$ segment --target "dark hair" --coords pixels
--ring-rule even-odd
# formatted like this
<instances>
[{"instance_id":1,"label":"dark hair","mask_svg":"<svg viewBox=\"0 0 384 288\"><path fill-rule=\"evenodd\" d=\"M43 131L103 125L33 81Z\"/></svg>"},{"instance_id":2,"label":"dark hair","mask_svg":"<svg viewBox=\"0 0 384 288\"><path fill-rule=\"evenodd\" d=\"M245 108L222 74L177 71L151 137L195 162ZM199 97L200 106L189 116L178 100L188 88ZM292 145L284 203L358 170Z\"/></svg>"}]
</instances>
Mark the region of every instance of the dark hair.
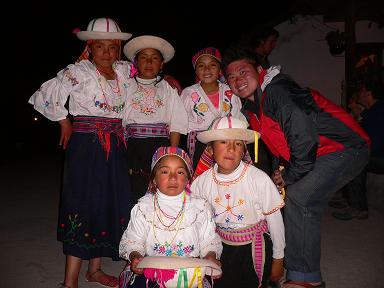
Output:
<instances>
[{"instance_id":1,"label":"dark hair","mask_svg":"<svg viewBox=\"0 0 384 288\"><path fill-rule=\"evenodd\" d=\"M263 27L255 28L254 30L250 31L247 32L243 34L240 41L242 42L246 45L254 49L254 48L259 47L261 43L271 36L275 36L277 39L279 36L279 32L274 28L269 26L265 26Z\"/></svg>"},{"instance_id":2,"label":"dark hair","mask_svg":"<svg viewBox=\"0 0 384 288\"><path fill-rule=\"evenodd\" d=\"M228 65L235 61L241 60L245 60L256 68L257 68L257 66L261 65L261 62L259 56L251 49L247 46L241 43L235 43L237 44L233 44L226 49L223 56L222 60L222 64L223 72L226 73L226 69Z\"/></svg>"}]
</instances>

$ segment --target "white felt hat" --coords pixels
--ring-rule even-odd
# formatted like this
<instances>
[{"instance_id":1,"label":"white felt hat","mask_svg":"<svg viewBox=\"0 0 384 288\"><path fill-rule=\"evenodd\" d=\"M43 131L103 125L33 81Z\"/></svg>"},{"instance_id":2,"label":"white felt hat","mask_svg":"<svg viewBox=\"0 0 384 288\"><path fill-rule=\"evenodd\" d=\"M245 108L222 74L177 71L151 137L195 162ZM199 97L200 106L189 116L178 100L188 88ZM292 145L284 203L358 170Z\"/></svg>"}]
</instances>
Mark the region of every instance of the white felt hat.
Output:
<instances>
[{"instance_id":1,"label":"white felt hat","mask_svg":"<svg viewBox=\"0 0 384 288\"><path fill-rule=\"evenodd\" d=\"M98 18L90 21L86 31L80 31L76 33L77 37L81 40L85 41L90 40L114 39L121 40L127 40L131 38L132 34L128 33L121 32L121 31L117 23L113 19L107 18Z\"/></svg>"},{"instance_id":2,"label":"white felt hat","mask_svg":"<svg viewBox=\"0 0 384 288\"><path fill-rule=\"evenodd\" d=\"M247 142L245 143L253 143L255 139L255 131L247 129L248 123L236 118L230 116L227 116L214 120L208 130L201 132L197 134L197 139L201 142L206 144L212 141L221 140L242 140Z\"/></svg>"},{"instance_id":3,"label":"white felt hat","mask_svg":"<svg viewBox=\"0 0 384 288\"><path fill-rule=\"evenodd\" d=\"M175 51L172 45L167 41L159 37L155 36L147 35L142 35L144 36L139 36L132 39L124 45L123 51L126 56L129 60L134 61L136 54L140 51L144 49L151 48L158 50L162 54L165 63L169 61L174 57Z\"/></svg>"}]
</instances>

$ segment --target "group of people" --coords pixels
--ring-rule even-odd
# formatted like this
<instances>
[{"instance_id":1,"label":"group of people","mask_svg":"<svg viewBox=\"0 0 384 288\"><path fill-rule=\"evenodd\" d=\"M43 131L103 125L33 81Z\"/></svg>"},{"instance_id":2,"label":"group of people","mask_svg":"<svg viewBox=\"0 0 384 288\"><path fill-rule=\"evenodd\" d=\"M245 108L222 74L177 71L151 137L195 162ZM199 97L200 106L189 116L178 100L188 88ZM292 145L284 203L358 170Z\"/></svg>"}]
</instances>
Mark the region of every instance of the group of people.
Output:
<instances>
[{"instance_id":1,"label":"group of people","mask_svg":"<svg viewBox=\"0 0 384 288\"><path fill-rule=\"evenodd\" d=\"M171 44L162 38L150 35L136 37L124 44L123 51L129 61L120 61L122 42L131 38L131 34L122 32L114 19L99 18L91 21L85 31L77 32L77 37L86 42L86 48L76 63L69 65L41 86L29 100L35 109L51 120L59 122L61 129L60 143L66 151L63 185L60 201L58 236L66 256L65 277L61 287L77 288L82 260L89 260L86 280L110 287L156 287L175 277L187 284L185 271L177 277L166 261L163 267L141 266L147 256L203 258L222 270L222 274L210 277L217 287L267 287L269 281L278 282L286 269L284 288L325 287L320 270L320 222L324 210L333 193L357 176L369 161L369 138L349 114L314 90L301 88L275 66L264 68L259 56L246 45L232 45L222 57L217 48L209 47L199 51L191 58L197 83L184 89L179 96L174 79L162 73L163 65L173 58L175 51ZM253 165L248 150L250 142L257 146L259 136L277 160L271 176ZM125 259L129 262L118 278L101 271L101 257L109 257L114 260ZM210 283L200 270L196 270L199 287L209 287ZM194 180L195 171L203 158L208 164ZM186 153L181 147L181 135L188 135ZM287 189L285 199L278 193L281 188ZM68 111L65 105L69 96Z\"/></svg>"}]
</instances>

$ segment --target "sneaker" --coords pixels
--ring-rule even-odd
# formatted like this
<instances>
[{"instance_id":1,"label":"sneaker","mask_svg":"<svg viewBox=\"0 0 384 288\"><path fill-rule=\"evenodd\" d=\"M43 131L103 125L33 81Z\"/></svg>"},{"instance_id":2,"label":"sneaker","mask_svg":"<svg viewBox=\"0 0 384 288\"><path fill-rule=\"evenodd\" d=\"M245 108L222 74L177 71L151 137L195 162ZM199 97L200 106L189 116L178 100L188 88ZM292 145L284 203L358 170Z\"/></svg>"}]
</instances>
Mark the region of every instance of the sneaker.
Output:
<instances>
[{"instance_id":1,"label":"sneaker","mask_svg":"<svg viewBox=\"0 0 384 288\"><path fill-rule=\"evenodd\" d=\"M368 211L364 210L359 210L355 208L349 207L343 211L337 212L333 212L332 215L335 218L340 220L344 220L361 219L359 220L367 219L368 217Z\"/></svg>"}]
</instances>

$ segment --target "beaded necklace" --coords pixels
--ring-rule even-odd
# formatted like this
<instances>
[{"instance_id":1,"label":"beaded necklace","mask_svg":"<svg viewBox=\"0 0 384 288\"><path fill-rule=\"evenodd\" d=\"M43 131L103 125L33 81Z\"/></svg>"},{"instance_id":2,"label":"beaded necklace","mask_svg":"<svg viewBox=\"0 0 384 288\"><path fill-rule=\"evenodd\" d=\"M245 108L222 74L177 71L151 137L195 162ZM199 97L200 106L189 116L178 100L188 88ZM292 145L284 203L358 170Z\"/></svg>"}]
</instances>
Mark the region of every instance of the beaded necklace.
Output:
<instances>
[{"instance_id":1,"label":"beaded necklace","mask_svg":"<svg viewBox=\"0 0 384 288\"><path fill-rule=\"evenodd\" d=\"M212 174L214 182L218 185L227 186L229 186L237 183L242 180L250 164L246 163L245 162L244 167L240 175L240 176L233 180L225 181L221 181L217 179L217 175L216 174L215 169L212 169Z\"/></svg>"},{"instance_id":2,"label":"beaded necklace","mask_svg":"<svg viewBox=\"0 0 384 288\"><path fill-rule=\"evenodd\" d=\"M97 78L99 85L100 86L105 103L103 106L103 110L113 111L117 113L119 113L122 109L124 107L124 103L122 103L122 99L120 86L119 79L118 75L115 73L116 83L116 87L113 87L109 81L103 76L102 75L98 69L99 68L96 68ZM102 87L106 87L107 84L110 88L110 89L113 93L117 95L118 101L117 105L110 105L107 99L107 95L106 90ZM106 85L105 84L103 86L103 82L106 82ZM112 95L112 99L114 98ZM102 108L101 106L100 104L100 108Z\"/></svg>"},{"instance_id":3,"label":"beaded necklace","mask_svg":"<svg viewBox=\"0 0 384 288\"><path fill-rule=\"evenodd\" d=\"M180 210L177 214L176 216L172 216L163 211L160 206L157 197L157 193L155 193L154 198L154 215L152 225L153 223L153 228L154 236L157 242L160 243L160 242L157 237L156 233L155 222L155 216L156 214L157 218L162 225L167 229L164 229L169 231L173 230L177 230L176 231L168 245L172 245L177 235L180 230L181 224L183 220L185 212L186 197L186 193L184 190L183 195L183 201L182 206ZM169 225L164 224L162 220L161 214L165 217L169 219L173 219L172 223ZM168 241L165 242L168 243Z\"/></svg>"}]
</instances>

